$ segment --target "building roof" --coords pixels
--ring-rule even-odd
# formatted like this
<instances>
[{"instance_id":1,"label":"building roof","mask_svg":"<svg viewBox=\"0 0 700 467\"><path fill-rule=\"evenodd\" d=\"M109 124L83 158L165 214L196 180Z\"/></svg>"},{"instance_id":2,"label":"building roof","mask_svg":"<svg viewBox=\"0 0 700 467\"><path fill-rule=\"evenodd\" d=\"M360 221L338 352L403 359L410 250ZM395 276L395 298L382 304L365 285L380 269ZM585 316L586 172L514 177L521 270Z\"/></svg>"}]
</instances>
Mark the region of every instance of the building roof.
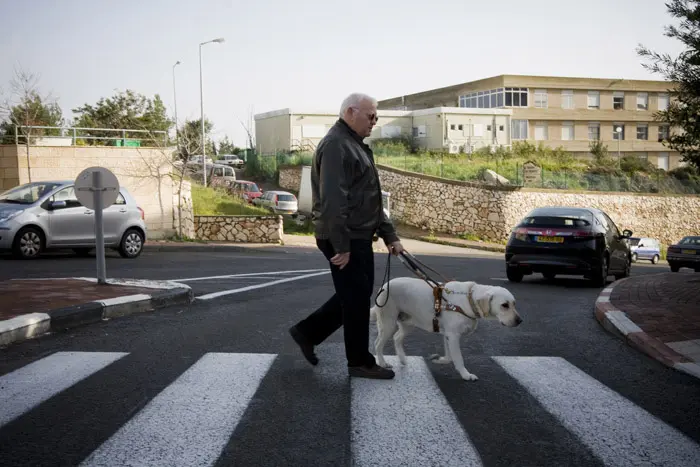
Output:
<instances>
[{"instance_id":1,"label":"building roof","mask_svg":"<svg viewBox=\"0 0 700 467\"><path fill-rule=\"evenodd\" d=\"M377 112L379 117L412 117L424 115L445 114L493 115L512 115L512 109L490 109L476 108L444 107L443 106L417 110L387 110L379 109ZM260 120L273 117L287 115L311 115L337 117L337 112L327 111L319 111L284 108L255 115L255 120Z\"/></svg>"}]
</instances>

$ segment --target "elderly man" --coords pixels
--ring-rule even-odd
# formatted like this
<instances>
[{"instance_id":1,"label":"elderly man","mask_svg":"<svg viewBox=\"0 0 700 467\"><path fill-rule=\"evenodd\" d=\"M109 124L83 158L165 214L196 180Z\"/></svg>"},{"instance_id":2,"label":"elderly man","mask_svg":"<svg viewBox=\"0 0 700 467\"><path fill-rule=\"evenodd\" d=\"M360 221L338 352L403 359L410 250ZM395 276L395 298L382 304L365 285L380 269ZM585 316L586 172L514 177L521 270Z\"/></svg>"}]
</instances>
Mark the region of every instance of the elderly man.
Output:
<instances>
[{"instance_id":1,"label":"elderly man","mask_svg":"<svg viewBox=\"0 0 700 467\"><path fill-rule=\"evenodd\" d=\"M383 210L381 188L372 150L363 140L368 137L377 121L377 101L365 94L351 94L342 102L339 119L320 142L314 156L311 175L314 223L317 246L329 261L335 293L328 301L306 318L290 328L289 332L300 347L305 358L313 365L319 363L313 349L343 325L348 372L350 376L380 379L394 378L394 371L378 366L369 350L369 313L374 284L374 259L372 243L375 234L383 239L390 253L398 255L403 249L392 224L386 217Z\"/></svg>"}]
</instances>

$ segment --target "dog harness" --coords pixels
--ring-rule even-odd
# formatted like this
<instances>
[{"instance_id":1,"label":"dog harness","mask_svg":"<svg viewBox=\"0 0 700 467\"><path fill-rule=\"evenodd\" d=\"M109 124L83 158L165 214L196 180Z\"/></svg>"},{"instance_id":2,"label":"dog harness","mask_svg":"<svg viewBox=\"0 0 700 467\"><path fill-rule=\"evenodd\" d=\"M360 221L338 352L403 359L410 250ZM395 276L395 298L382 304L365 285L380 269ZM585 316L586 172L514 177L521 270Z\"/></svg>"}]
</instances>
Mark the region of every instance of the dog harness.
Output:
<instances>
[{"instance_id":1,"label":"dog harness","mask_svg":"<svg viewBox=\"0 0 700 467\"><path fill-rule=\"evenodd\" d=\"M439 319L443 308L442 303L443 299L446 302L445 309L450 311L454 311L472 320L476 321L480 314L484 317L488 316L488 311L487 311L481 313L473 298L473 286L470 286L467 295L468 300L471 308L477 316L476 317L468 315L462 308L457 305L451 303L443 297L443 293L451 294L455 293L445 289L444 284L438 284L434 286L430 284L433 289L434 303L433 332L439 332Z\"/></svg>"}]
</instances>

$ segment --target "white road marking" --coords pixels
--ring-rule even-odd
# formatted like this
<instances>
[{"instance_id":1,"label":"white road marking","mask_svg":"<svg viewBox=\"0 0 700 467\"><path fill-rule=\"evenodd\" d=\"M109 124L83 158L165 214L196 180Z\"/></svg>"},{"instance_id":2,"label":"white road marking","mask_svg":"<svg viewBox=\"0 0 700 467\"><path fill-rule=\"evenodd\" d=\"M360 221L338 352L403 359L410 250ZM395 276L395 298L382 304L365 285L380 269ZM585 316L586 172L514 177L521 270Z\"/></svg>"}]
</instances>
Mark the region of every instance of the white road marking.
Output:
<instances>
[{"instance_id":1,"label":"white road marking","mask_svg":"<svg viewBox=\"0 0 700 467\"><path fill-rule=\"evenodd\" d=\"M301 270L283 271L269 272L251 273L237 274L213 276L200 277L177 279L171 280L174 282L186 282L201 281L221 279L236 278L260 276L277 275L281 275L301 273L306 273L324 271L328 271L328 269L309 269L307 270Z\"/></svg>"},{"instance_id":2,"label":"white road marking","mask_svg":"<svg viewBox=\"0 0 700 467\"><path fill-rule=\"evenodd\" d=\"M0 427L20 416L57 394L63 391L128 354L120 352L58 352L0 377Z\"/></svg>"},{"instance_id":3,"label":"white road marking","mask_svg":"<svg viewBox=\"0 0 700 467\"><path fill-rule=\"evenodd\" d=\"M697 466L700 458L700 446L691 439L598 381L560 357L491 357L534 396L544 408L580 439L606 465L619 467L645 465Z\"/></svg>"},{"instance_id":4,"label":"white road marking","mask_svg":"<svg viewBox=\"0 0 700 467\"><path fill-rule=\"evenodd\" d=\"M407 357L407 366L401 365L396 356L386 356L386 361L393 365L396 375L393 380L383 381L354 378L351 383L352 417L351 429L353 465L364 466L406 465L448 465L479 466L483 465L479 455L434 379L422 357Z\"/></svg>"},{"instance_id":5,"label":"white road marking","mask_svg":"<svg viewBox=\"0 0 700 467\"><path fill-rule=\"evenodd\" d=\"M508 281L508 279L506 278L490 278L490 280L499 281Z\"/></svg>"},{"instance_id":6,"label":"white road marking","mask_svg":"<svg viewBox=\"0 0 700 467\"><path fill-rule=\"evenodd\" d=\"M152 400L133 418L85 460L81 466L179 466L212 465L216 462L275 358L276 354L252 354L208 353L197 362Z\"/></svg>"},{"instance_id":7,"label":"white road marking","mask_svg":"<svg viewBox=\"0 0 700 467\"><path fill-rule=\"evenodd\" d=\"M321 275L328 274L332 271L328 270L323 270L323 271L305 275L286 278L264 283L228 290L207 294L196 297L199 300L208 300L224 296L248 291L260 288L267 287L283 283L304 279Z\"/></svg>"}]
</instances>

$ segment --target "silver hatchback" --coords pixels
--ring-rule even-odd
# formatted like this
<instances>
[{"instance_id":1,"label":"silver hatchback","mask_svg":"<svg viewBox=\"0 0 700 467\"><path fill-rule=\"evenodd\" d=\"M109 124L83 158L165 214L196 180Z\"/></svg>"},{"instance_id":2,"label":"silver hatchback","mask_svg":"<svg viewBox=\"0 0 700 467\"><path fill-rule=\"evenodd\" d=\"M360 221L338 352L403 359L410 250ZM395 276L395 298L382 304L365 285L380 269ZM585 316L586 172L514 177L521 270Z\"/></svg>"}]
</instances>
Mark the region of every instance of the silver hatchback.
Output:
<instances>
[{"instance_id":1,"label":"silver hatchback","mask_svg":"<svg viewBox=\"0 0 700 467\"><path fill-rule=\"evenodd\" d=\"M82 205L75 196L74 181L42 181L21 185L0 194L0 250L11 250L14 256L27 259L36 257L48 249L69 248L82 255L89 253L95 246L94 211ZM144 212L125 188L121 187L120 192L115 203L103 211L103 217L105 248L116 249L124 258L135 258L141 254L146 237L146 228Z\"/></svg>"}]
</instances>

